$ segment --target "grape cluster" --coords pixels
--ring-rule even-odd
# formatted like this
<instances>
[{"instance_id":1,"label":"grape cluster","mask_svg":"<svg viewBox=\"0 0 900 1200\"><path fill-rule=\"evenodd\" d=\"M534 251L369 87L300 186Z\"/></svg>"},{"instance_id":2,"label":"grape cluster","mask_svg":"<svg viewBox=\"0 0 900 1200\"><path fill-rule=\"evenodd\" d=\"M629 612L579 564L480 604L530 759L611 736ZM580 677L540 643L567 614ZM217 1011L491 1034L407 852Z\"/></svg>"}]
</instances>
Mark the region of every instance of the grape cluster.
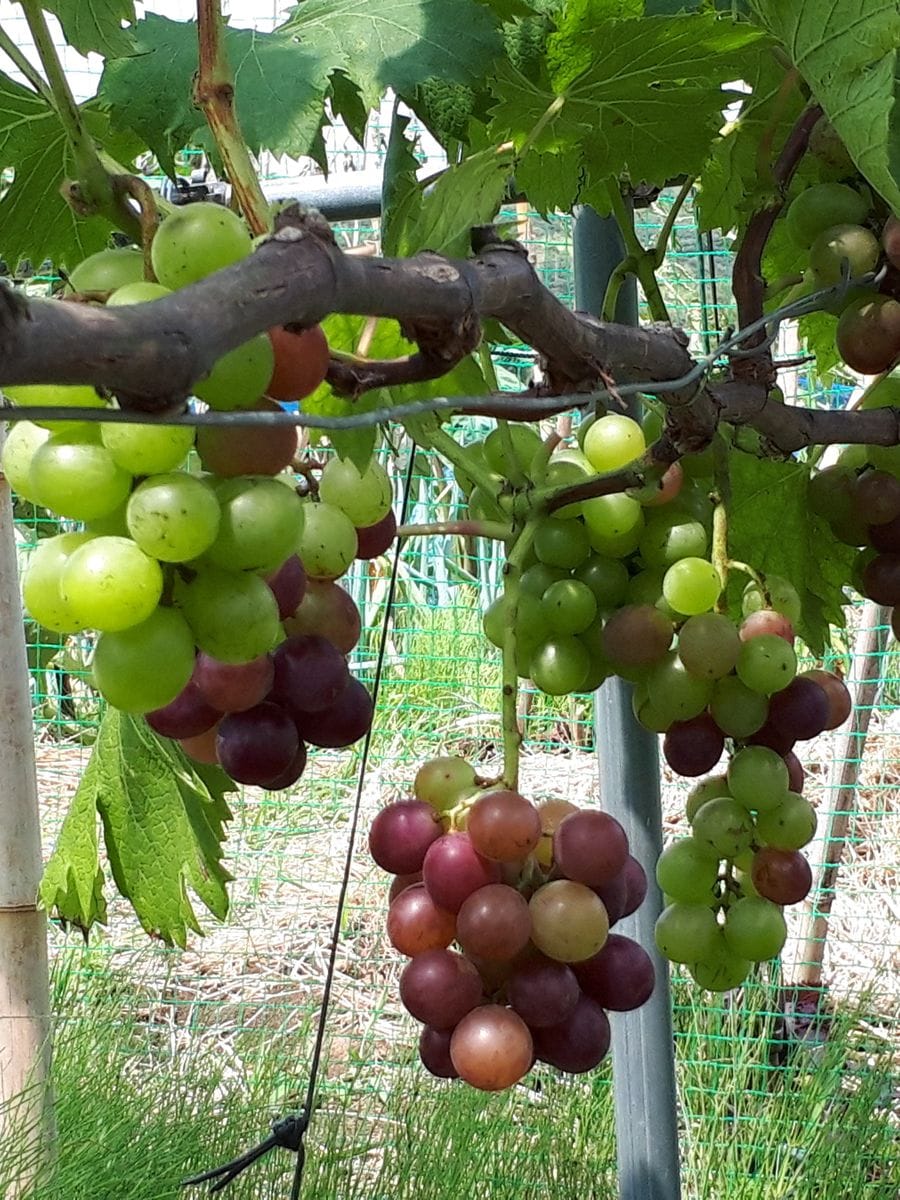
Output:
<instances>
[{"instance_id":1,"label":"grape cluster","mask_svg":"<svg viewBox=\"0 0 900 1200\"><path fill-rule=\"evenodd\" d=\"M846 269L851 277L860 277L887 266L877 288L854 288L833 307L836 318L835 342L842 359L850 368L863 374L878 374L891 368L900 357L900 234L900 220L875 208L871 197L844 183L823 182L802 190L790 204L783 220L793 241L808 252L808 268L804 274L804 287L814 291L839 283Z\"/></svg>"},{"instance_id":2,"label":"grape cluster","mask_svg":"<svg viewBox=\"0 0 900 1200\"><path fill-rule=\"evenodd\" d=\"M648 888L642 868L630 854L624 829L611 816L557 799L534 805L517 791L478 780L472 767L459 757L444 757L425 762L415 777L414 798L391 803L379 812L370 827L369 846L374 862L393 875L386 931L393 946L409 959L400 977L400 997L406 1009L423 1025L419 1045L422 1062L435 1076L458 1078L481 1090L498 1091L516 1084L538 1059L570 1074L593 1070L609 1052L610 1030L607 1011L629 1011L642 1005L653 992L654 970L649 956L634 940L608 931L617 921L638 909Z\"/></svg>"},{"instance_id":3,"label":"grape cluster","mask_svg":"<svg viewBox=\"0 0 900 1200\"><path fill-rule=\"evenodd\" d=\"M242 429L73 422L17 423L3 450L3 470L18 495L80 527L40 541L23 578L23 601L34 621L59 634L97 633L91 669L95 687L112 706L144 717L156 733L176 740L197 762L219 763L235 781L278 789L294 783L304 771L308 746L343 747L363 737L372 720L372 699L362 684L351 676L346 659L360 635L360 617L352 598L335 582L355 560L381 554L396 536L390 479L375 460L360 470L351 460L333 459L323 469L316 493L300 497L290 469L299 446L292 427ZM252 252L250 237L236 215L216 205L199 204L180 209L162 224L153 243L153 264L160 283L142 281L143 255L131 248L99 252L71 273L69 285L110 305L148 303ZM224 355L195 391L212 409L279 409L279 400L297 400L321 384L328 364L328 344L318 327L298 333L277 328ZM6 389L16 404L95 407L103 403L91 387L36 386Z\"/></svg>"}]
</instances>

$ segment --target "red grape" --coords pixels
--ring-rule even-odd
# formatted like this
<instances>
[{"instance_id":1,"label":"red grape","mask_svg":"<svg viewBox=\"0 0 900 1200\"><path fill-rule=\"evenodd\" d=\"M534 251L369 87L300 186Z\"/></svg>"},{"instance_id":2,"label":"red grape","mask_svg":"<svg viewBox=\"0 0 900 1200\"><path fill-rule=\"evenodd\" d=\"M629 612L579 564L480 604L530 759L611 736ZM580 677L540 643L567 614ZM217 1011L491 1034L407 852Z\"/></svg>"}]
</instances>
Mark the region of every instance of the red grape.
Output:
<instances>
[{"instance_id":1,"label":"red grape","mask_svg":"<svg viewBox=\"0 0 900 1200\"><path fill-rule=\"evenodd\" d=\"M371 560L387 552L393 544L397 534L397 523L393 511L389 511L384 518L369 527L357 527L358 548L356 557L361 560Z\"/></svg>"},{"instance_id":2,"label":"red grape","mask_svg":"<svg viewBox=\"0 0 900 1200\"><path fill-rule=\"evenodd\" d=\"M754 856L751 868L751 879L759 895L780 905L797 904L807 896L812 886L812 873L808 862L800 851L789 851L763 846Z\"/></svg>"},{"instance_id":3,"label":"red grape","mask_svg":"<svg viewBox=\"0 0 900 1200\"><path fill-rule=\"evenodd\" d=\"M371 856L382 869L396 875L403 875L421 870L427 850L441 836L442 828L437 814L431 806L419 800L403 800L388 805L377 814L370 827L368 845Z\"/></svg>"},{"instance_id":4,"label":"red grape","mask_svg":"<svg viewBox=\"0 0 900 1200\"><path fill-rule=\"evenodd\" d=\"M583 1073L594 1069L608 1053L611 1037L609 1022L601 1006L589 997L582 994L569 1017L559 1024L545 1028L539 1028L534 1031L534 1049L539 1059L563 1071L573 1074Z\"/></svg>"},{"instance_id":5,"label":"red grape","mask_svg":"<svg viewBox=\"0 0 900 1200\"><path fill-rule=\"evenodd\" d=\"M198 762L210 765L218 763L217 750L218 724L198 735L178 740L180 746L189 757Z\"/></svg>"},{"instance_id":6,"label":"red grape","mask_svg":"<svg viewBox=\"0 0 900 1200\"><path fill-rule=\"evenodd\" d=\"M208 703L192 678L180 693L165 707L147 713L145 719L148 725L157 733L163 736L180 739L191 738L210 730L223 714Z\"/></svg>"},{"instance_id":7,"label":"red grape","mask_svg":"<svg viewBox=\"0 0 900 1200\"><path fill-rule=\"evenodd\" d=\"M461 833L449 833L440 837L428 848L423 865L423 880L436 904L453 913L458 913L465 900L480 887L500 882L501 874L499 864L486 859L477 853L468 835Z\"/></svg>"},{"instance_id":8,"label":"red grape","mask_svg":"<svg viewBox=\"0 0 900 1200\"><path fill-rule=\"evenodd\" d=\"M475 1009L467 1014L454 1029L450 1043L451 1059L461 1078L472 1086L485 1091L499 1091L514 1085L527 1073L533 1063L533 1045L531 1033L519 1015L508 1008L497 1005L487 1005Z\"/></svg>"},{"instance_id":9,"label":"red grape","mask_svg":"<svg viewBox=\"0 0 900 1200\"><path fill-rule=\"evenodd\" d=\"M671 644L673 633L672 623L653 604L625 605L610 616L602 630L602 645L604 653L612 664L624 666L646 666L661 661L665 656Z\"/></svg>"},{"instance_id":10,"label":"red grape","mask_svg":"<svg viewBox=\"0 0 900 1200\"><path fill-rule=\"evenodd\" d=\"M303 601L307 585L307 577L301 561L297 555L291 555L277 571L267 577L267 582L276 599L281 620L291 617Z\"/></svg>"},{"instance_id":11,"label":"red grape","mask_svg":"<svg viewBox=\"0 0 900 1200\"><path fill-rule=\"evenodd\" d=\"M778 729L787 738L803 741L816 737L823 732L827 725L830 711L829 699L824 689L816 681L807 677L797 676L786 687L770 697L767 723Z\"/></svg>"},{"instance_id":12,"label":"red grape","mask_svg":"<svg viewBox=\"0 0 900 1200\"><path fill-rule=\"evenodd\" d=\"M583 991L605 1009L615 1011L630 1011L643 1005L652 993L655 981L655 973L652 961L644 949L632 939L615 934L610 934L603 948L592 958L574 965L574 972Z\"/></svg>"},{"instance_id":13,"label":"red grape","mask_svg":"<svg viewBox=\"0 0 900 1200\"><path fill-rule=\"evenodd\" d=\"M333 706L319 712L297 714L297 723L301 737L307 742L322 748L342 748L351 745L364 736L371 726L374 710L373 699L362 683L351 676L348 684Z\"/></svg>"},{"instance_id":14,"label":"red grape","mask_svg":"<svg viewBox=\"0 0 900 1200\"><path fill-rule=\"evenodd\" d=\"M524 859L538 845L541 835L541 819L535 807L517 792L505 788L483 794L472 806L468 813L467 830L474 847L483 857L500 862L514 862Z\"/></svg>"},{"instance_id":15,"label":"red grape","mask_svg":"<svg viewBox=\"0 0 900 1200\"><path fill-rule=\"evenodd\" d=\"M805 771L797 755L792 751L788 751L783 757L789 771L788 786L789 790L798 794L802 794L805 777Z\"/></svg>"},{"instance_id":16,"label":"red grape","mask_svg":"<svg viewBox=\"0 0 900 1200\"><path fill-rule=\"evenodd\" d=\"M884 553L900 553L900 516L884 524L870 526L868 532L868 541L875 550Z\"/></svg>"},{"instance_id":17,"label":"red grape","mask_svg":"<svg viewBox=\"0 0 900 1200\"><path fill-rule=\"evenodd\" d=\"M422 884L417 884L401 892L390 906L387 919L387 931L390 942L401 954L412 957L427 950L447 948L456 936L456 920L452 914L438 908Z\"/></svg>"},{"instance_id":18,"label":"red grape","mask_svg":"<svg viewBox=\"0 0 900 1200\"><path fill-rule=\"evenodd\" d=\"M628 897L628 883L624 868L609 881L602 885L596 886L592 889L603 902L608 914L610 927L623 917Z\"/></svg>"},{"instance_id":19,"label":"red grape","mask_svg":"<svg viewBox=\"0 0 900 1200\"><path fill-rule=\"evenodd\" d=\"M453 1030L439 1030L427 1025L421 1031L419 1041L419 1052L422 1063L431 1074L439 1078L452 1079L458 1078L459 1074L452 1062L450 1055L450 1044Z\"/></svg>"},{"instance_id":20,"label":"red grape","mask_svg":"<svg viewBox=\"0 0 900 1200\"><path fill-rule=\"evenodd\" d=\"M290 465L297 453L298 439L296 427L285 425L263 427L244 427L237 429L219 426L201 426L197 429L196 446L203 468L220 477L233 477L247 475L276 475ZM282 411L281 406L264 396L249 408L253 411Z\"/></svg>"},{"instance_id":21,"label":"red grape","mask_svg":"<svg viewBox=\"0 0 900 1200\"><path fill-rule=\"evenodd\" d=\"M361 630L361 620L359 610L350 595L339 585L329 580L308 580L304 596L293 614L284 619L284 628L288 635L301 634L317 634L327 639L343 654L349 654L358 643Z\"/></svg>"},{"instance_id":22,"label":"red grape","mask_svg":"<svg viewBox=\"0 0 900 1200\"><path fill-rule=\"evenodd\" d=\"M266 390L267 395L278 401L295 401L301 399L315 391L325 379L330 357L327 339L319 324L298 332L279 326L268 331L273 348L275 364L273 374Z\"/></svg>"},{"instance_id":23,"label":"red grape","mask_svg":"<svg viewBox=\"0 0 900 1200\"><path fill-rule=\"evenodd\" d=\"M448 1029L454 1026L481 1001L482 985L477 969L463 956L448 949L432 949L424 952L411 959L400 975L400 998L407 1010L418 1020L439 1029Z\"/></svg>"},{"instance_id":24,"label":"red grape","mask_svg":"<svg viewBox=\"0 0 900 1200\"><path fill-rule=\"evenodd\" d=\"M625 905L620 919L627 917L636 911L646 898L648 887L647 877L642 865L630 854L622 871L627 884L627 895Z\"/></svg>"},{"instance_id":25,"label":"red grape","mask_svg":"<svg viewBox=\"0 0 900 1200\"><path fill-rule=\"evenodd\" d=\"M272 690L273 698L284 705L296 719L301 715L321 712L333 707L350 681L349 672L345 658L335 646L324 638L317 635L292 635L277 647L273 657L275 674Z\"/></svg>"},{"instance_id":26,"label":"red grape","mask_svg":"<svg viewBox=\"0 0 900 1200\"><path fill-rule=\"evenodd\" d=\"M254 707L265 699L271 689L274 677L274 666L270 655L263 655L246 663L236 664L224 663L202 652L197 657L193 679L209 705L221 712L240 712Z\"/></svg>"},{"instance_id":27,"label":"red grape","mask_svg":"<svg viewBox=\"0 0 900 1200\"><path fill-rule=\"evenodd\" d=\"M795 636L792 623L787 617L773 609L760 609L749 614L742 622L738 631L741 641L747 641L755 637L763 635L772 635L779 636L793 646Z\"/></svg>"},{"instance_id":28,"label":"red grape","mask_svg":"<svg viewBox=\"0 0 900 1200\"><path fill-rule=\"evenodd\" d=\"M609 882L622 870L628 857L628 843L624 830L618 821L604 812L583 810L564 818L556 830L553 846L555 862L566 877L594 888Z\"/></svg>"},{"instance_id":29,"label":"red grape","mask_svg":"<svg viewBox=\"0 0 900 1200\"><path fill-rule=\"evenodd\" d=\"M296 727L289 714L277 704L266 701L244 712L226 714L219 723L216 745L218 760L226 772L236 781L244 784L266 786L283 774L293 763L298 751L299 741Z\"/></svg>"},{"instance_id":30,"label":"red grape","mask_svg":"<svg viewBox=\"0 0 900 1200\"><path fill-rule=\"evenodd\" d=\"M719 760L724 748L724 736L709 714L703 714L686 721L675 722L666 733L663 745L664 755L671 768L680 775L691 777L698 776L711 770Z\"/></svg>"},{"instance_id":31,"label":"red grape","mask_svg":"<svg viewBox=\"0 0 900 1200\"><path fill-rule=\"evenodd\" d=\"M472 957L491 960L509 960L514 958L527 946L531 932L531 918L527 900L511 886L501 883L483 886L467 897L460 907L456 920L456 938L465 953Z\"/></svg>"},{"instance_id":32,"label":"red grape","mask_svg":"<svg viewBox=\"0 0 900 1200\"><path fill-rule=\"evenodd\" d=\"M285 770L266 784L266 788L271 791L278 791L290 787L299 780L306 768L308 756L305 744L300 740L295 756Z\"/></svg>"},{"instance_id":33,"label":"red grape","mask_svg":"<svg viewBox=\"0 0 900 1200\"><path fill-rule=\"evenodd\" d=\"M417 883L422 882L422 875L421 870L413 872L401 873L395 876L391 883L388 895L388 902L389 906L403 891Z\"/></svg>"},{"instance_id":34,"label":"red grape","mask_svg":"<svg viewBox=\"0 0 900 1200\"><path fill-rule=\"evenodd\" d=\"M537 1028L555 1025L565 1020L574 1010L580 994L577 978L572 968L566 964L541 956L524 963L516 969L509 979L507 985L507 996L510 1004L530 1027Z\"/></svg>"},{"instance_id":35,"label":"red grape","mask_svg":"<svg viewBox=\"0 0 900 1200\"><path fill-rule=\"evenodd\" d=\"M862 572L862 582L865 596L877 603L890 606L900 603L900 553L881 553L867 563Z\"/></svg>"},{"instance_id":36,"label":"red grape","mask_svg":"<svg viewBox=\"0 0 900 1200\"><path fill-rule=\"evenodd\" d=\"M796 741L788 728L774 724L771 719L767 719L766 723L752 735L745 739L746 744L764 746L774 751L783 757L792 751Z\"/></svg>"},{"instance_id":37,"label":"red grape","mask_svg":"<svg viewBox=\"0 0 900 1200\"><path fill-rule=\"evenodd\" d=\"M829 709L827 723L824 728L828 731L838 728L849 716L852 710L852 697L844 681L831 672L823 670L812 670L801 674L796 679L811 679L823 689L828 699Z\"/></svg>"}]
</instances>

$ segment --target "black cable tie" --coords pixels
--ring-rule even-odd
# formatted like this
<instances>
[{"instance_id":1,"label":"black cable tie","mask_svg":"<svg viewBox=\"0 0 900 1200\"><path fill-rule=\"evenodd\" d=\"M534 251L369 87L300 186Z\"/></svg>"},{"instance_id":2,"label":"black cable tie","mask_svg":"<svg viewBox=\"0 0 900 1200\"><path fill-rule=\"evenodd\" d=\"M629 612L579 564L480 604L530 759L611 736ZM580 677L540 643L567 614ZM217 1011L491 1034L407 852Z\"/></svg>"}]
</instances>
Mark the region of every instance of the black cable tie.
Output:
<instances>
[{"instance_id":1,"label":"black cable tie","mask_svg":"<svg viewBox=\"0 0 900 1200\"><path fill-rule=\"evenodd\" d=\"M297 1154L300 1161L305 1157L303 1139L309 1124L309 1114L305 1108L296 1113L274 1122L270 1135L256 1146L222 1165L181 1181L181 1188L211 1182L210 1195L221 1192L248 1168L275 1148L287 1149Z\"/></svg>"}]
</instances>

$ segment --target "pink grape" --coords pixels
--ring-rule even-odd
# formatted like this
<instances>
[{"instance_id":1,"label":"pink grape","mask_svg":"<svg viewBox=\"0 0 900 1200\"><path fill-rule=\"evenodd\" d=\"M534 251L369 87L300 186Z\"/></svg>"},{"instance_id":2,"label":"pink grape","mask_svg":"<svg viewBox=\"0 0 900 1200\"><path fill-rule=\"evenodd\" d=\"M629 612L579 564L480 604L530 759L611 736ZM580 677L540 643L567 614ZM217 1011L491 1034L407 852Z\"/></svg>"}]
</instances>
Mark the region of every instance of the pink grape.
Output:
<instances>
[{"instance_id":1,"label":"pink grape","mask_svg":"<svg viewBox=\"0 0 900 1200\"><path fill-rule=\"evenodd\" d=\"M421 871L428 848L441 837L442 829L437 813L430 805L418 800L401 800L388 805L375 816L369 831L369 852L379 867L397 876Z\"/></svg>"}]
</instances>

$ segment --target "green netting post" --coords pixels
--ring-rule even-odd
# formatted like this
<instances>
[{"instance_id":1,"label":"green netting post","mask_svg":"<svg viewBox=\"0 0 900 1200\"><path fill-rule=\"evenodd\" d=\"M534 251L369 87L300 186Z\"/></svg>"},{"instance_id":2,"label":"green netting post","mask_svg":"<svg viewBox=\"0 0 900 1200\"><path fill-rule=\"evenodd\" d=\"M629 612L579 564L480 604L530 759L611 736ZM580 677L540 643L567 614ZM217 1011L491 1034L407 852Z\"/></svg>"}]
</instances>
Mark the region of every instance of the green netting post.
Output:
<instances>
[{"instance_id":1,"label":"green netting post","mask_svg":"<svg viewBox=\"0 0 900 1200\"><path fill-rule=\"evenodd\" d=\"M636 939L652 955L658 976L654 996L641 1008L629 1014L612 1014L613 1077L620 1200L680 1200L680 1180L675 1077L668 965L655 950L653 931L662 900L653 876L655 863L662 846L661 811L657 737L639 725L632 714L631 685L615 677L605 682L595 695L594 718L602 805L624 825L633 853L648 872L648 897L637 913L623 921L615 930ZM624 256L624 247L614 218L602 218L589 206L576 210L573 237L576 309L599 315L608 278ZM620 293L615 317L623 323L637 324L637 292L634 279L627 280Z\"/></svg>"}]
</instances>

